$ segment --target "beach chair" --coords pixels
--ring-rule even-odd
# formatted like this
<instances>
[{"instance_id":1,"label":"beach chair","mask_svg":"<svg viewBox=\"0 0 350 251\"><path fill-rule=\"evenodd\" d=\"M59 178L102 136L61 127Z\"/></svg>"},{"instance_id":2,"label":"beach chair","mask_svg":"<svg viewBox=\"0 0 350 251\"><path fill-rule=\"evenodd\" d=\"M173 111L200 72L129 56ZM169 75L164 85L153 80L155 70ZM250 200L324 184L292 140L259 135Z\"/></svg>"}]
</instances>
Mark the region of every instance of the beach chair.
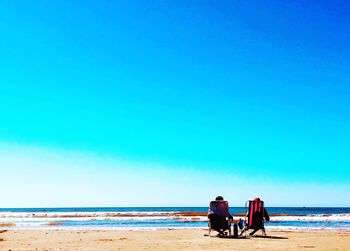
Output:
<instances>
[{"instance_id":1,"label":"beach chair","mask_svg":"<svg viewBox=\"0 0 350 251\"><path fill-rule=\"evenodd\" d=\"M227 230L228 232L228 236L231 236L231 222L230 218L228 202L227 201L219 200L214 200L216 201L211 201L209 206L208 221L209 237L211 237L211 231L212 229L218 232L219 232L219 237L222 237L227 236Z\"/></svg>"},{"instance_id":2,"label":"beach chair","mask_svg":"<svg viewBox=\"0 0 350 251\"><path fill-rule=\"evenodd\" d=\"M245 205L246 212L245 217L245 222L246 224L240 235L241 235L245 232L250 229L254 230L249 234L252 235L258 231L258 230L262 230L263 236L266 236L266 233L264 225L264 220L269 221L270 219L268 214L264 206L264 202L259 199L260 198L256 198L253 200L247 201Z\"/></svg>"}]
</instances>

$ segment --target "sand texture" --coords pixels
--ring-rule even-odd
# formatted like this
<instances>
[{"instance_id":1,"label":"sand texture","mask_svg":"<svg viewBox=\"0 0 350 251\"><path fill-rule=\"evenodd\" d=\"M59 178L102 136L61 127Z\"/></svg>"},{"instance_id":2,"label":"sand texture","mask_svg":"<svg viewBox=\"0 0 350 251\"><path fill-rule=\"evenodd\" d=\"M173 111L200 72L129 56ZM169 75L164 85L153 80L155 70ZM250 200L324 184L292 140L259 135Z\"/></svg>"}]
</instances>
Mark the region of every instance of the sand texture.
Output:
<instances>
[{"instance_id":1,"label":"sand texture","mask_svg":"<svg viewBox=\"0 0 350 251\"><path fill-rule=\"evenodd\" d=\"M120 230L116 231L110 230L106 231L98 230L77 231L75 230L52 230L48 231L40 230L12 230L4 232L0 231L0 250L97 250L203 250L350 250L350 233L333 233L323 232L319 233L281 232L268 232L270 238L229 239L225 239L214 237L210 238L204 235L208 231L199 229L194 230Z\"/></svg>"}]
</instances>

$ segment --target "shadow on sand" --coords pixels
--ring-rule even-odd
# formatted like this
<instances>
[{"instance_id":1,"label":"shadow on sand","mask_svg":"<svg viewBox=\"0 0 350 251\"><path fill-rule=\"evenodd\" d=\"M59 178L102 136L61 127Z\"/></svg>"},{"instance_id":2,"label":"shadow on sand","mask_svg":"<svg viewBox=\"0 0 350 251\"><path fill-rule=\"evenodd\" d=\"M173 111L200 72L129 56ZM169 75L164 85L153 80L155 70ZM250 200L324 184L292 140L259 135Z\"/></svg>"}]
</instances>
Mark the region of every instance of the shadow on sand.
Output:
<instances>
[{"instance_id":1,"label":"shadow on sand","mask_svg":"<svg viewBox=\"0 0 350 251\"><path fill-rule=\"evenodd\" d=\"M258 236L249 236L252 238L256 238L271 239L289 239L286 237L272 236L262 236L256 235Z\"/></svg>"},{"instance_id":2,"label":"shadow on sand","mask_svg":"<svg viewBox=\"0 0 350 251\"><path fill-rule=\"evenodd\" d=\"M263 236L259 235L253 236L240 236L236 237L230 236L224 236L212 235L211 238L215 238L230 239L249 239L253 238L270 239L288 239L287 237L273 236ZM208 233L203 235L209 237Z\"/></svg>"},{"instance_id":3,"label":"shadow on sand","mask_svg":"<svg viewBox=\"0 0 350 251\"><path fill-rule=\"evenodd\" d=\"M229 239L249 239L249 237L247 236L240 236L236 237L232 236L225 236L213 235L209 238L214 238ZM209 237L209 236L208 234L204 234L204 236Z\"/></svg>"}]
</instances>

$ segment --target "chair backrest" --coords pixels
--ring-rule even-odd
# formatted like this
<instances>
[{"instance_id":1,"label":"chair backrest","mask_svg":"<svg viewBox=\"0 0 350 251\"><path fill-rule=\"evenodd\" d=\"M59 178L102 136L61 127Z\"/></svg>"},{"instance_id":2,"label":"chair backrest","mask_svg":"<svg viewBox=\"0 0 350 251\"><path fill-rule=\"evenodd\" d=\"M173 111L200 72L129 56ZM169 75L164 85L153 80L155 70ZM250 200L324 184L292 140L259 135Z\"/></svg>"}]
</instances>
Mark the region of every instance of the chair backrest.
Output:
<instances>
[{"instance_id":1,"label":"chair backrest","mask_svg":"<svg viewBox=\"0 0 350 251\"><path fill-rule=\"evenodd\" d=\"M260 219L263 220L264 214L264 202L262 201L258 198L255 199L249 202L248 217L248 227L253 227L256 223L257 220L260 221Z\"/></svg>"},{"instance_id":2,"label":"chair backrest","mask_svg":"<svg viewBox=\"0 0 350 251\"><path fill-rule=\"evenodd\" d=\"M226 217L230 216L229 215L229 209L228 202L226 201L221 201L217 200L215 201L211 201L210 204L209 209L209 213L211 213Z\"/></svg>"}]
</instances>

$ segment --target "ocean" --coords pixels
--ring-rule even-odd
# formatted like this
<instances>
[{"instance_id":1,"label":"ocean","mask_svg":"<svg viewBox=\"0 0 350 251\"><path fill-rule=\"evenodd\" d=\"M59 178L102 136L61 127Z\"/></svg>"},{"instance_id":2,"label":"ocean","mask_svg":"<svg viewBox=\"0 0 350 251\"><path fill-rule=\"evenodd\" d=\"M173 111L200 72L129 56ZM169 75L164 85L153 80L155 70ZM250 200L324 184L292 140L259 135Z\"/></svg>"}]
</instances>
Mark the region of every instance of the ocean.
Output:
<instances>
[{"instance_id":1,"label":"ocean","mask_svg":"<svg viewBox=\"0 0 350 251\"><path fill-rule=\"evenodd\" d=\"M207 207L102 207L93 207L89 208L0 208L0 229L5 229L9 230L14 229L21 230L44 229L83 229L87 230L94 229L154 229L163 228L167 229L184 228L207 228ZM350 208L306 207L268 207L267 210L271 217L271 221L265 223L266 230L298 231L323 231L350 232ZM244 219L245 208L241 207L231 207L230 212L236 220L240 218Z\"/></svg>"}]
</instances>

